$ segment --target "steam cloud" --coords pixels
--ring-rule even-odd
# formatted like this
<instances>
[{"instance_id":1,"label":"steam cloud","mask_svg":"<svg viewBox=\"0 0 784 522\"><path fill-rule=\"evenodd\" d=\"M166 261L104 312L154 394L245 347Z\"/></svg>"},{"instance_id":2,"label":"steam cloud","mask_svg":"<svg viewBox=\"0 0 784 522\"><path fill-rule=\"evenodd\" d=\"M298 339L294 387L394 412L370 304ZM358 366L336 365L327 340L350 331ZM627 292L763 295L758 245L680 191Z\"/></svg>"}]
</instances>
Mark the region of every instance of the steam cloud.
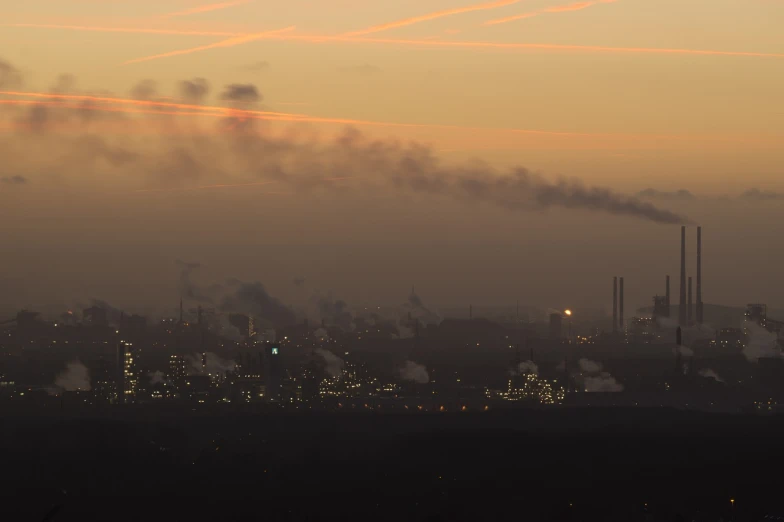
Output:
<instances>
[{"instance_id":1,"label":"steam cloud","mask_svg":"<svg viewBox=\"0 0 784 522\"><path fill-rule=\"evenodd\" d=\"M344 365L344 361L330 351L318 347L314 352L324 359L326 364L325 367L326 372L333 378L337 378L342 374L342 370Z\"/></svg>"},{"instance_id":2,"label":"steam cloud","mask_svg":"<svg viewBox=\"0 0 784 522\"><path fill-rule=\"evenodd\" d=\"M777 358L782 357L782 353L778 343L778 337L776 333L767 331L766 329L754 323L746 325L749 332L748 341L743 350L743 355L751 362L757 362L759 358Z\"/></svg>"},{"instance_id":3,"label":"steam cloud","mask_svg":"<svg viewBox=\"0 0 784 522\"><path fill-rule=\"evenodd\" d=\"M714 370L710 369L702 369L698 372L700 376L702 376L706 378L711 378L715 380L720 383L724 383L725 382Z\"/></svg>"},{"instance_id":4,"label":"steam cloud","mask_svg":"<svg viewBox=\"0 0 784 522\"><path fill-rule=\"evenodd\" d=\"M100 112L101 107L85 103L85 111L36 106L29 110L12 107L8 110L26 111L25 128L36 131L37 137L31 140L26 135L10 142L8 164L27 162L43 147L50 158L62 153L61 171L81 172L80 179L102 180L107 178L106 167L96 162L104 159L120 174L135 174L125 178L129 184L139 183L137 173L148 173L143 183L160 187L182 186L187 182L212 177L216 182L227 183L234 177L239 181L272 181L293 190L305 191L317 188L335 190L335 184L327 180L336 177L349 177L354 180L349 188L341 186L341 190L367 192L371 187L383 192L392 189L434 197L445 197L473 203L484 203L515 211L544 211L555 208L575 209L641 219L664 224L690 223L686 217L606 188L588 186L577 180L550 181L523 168L500 172L488 166L472 164L461 167L442 166L430 148L417 144L402 146L396 142L370 140L351 129L330 144L320 145L306 136L301 140L293 133L277 136L267 132L267 127L256 128L253 117L226 133L224 120L217 136L182 137L175 133L154 141L133 139L130 133L116 144L86 126L85 115L123 121L129 129L140 122L120 114ZM224 101L249 103L262 101L262 95L252 83L227 85L221 96ZM206 83L193 81L181 88L195 101L206 89ZM69 133L50 133L53 123L73 123L82 124ZM143 82L134 91L136 97L154 96L153 86ZM5 64L0 82L7 83L16 70ZM49 166L42 160L38 167L43 171Z\"/></svg>"},{"instance_id":5,"label":"steam cloud","mask_svg":"<svg viewBox=\"0 0 784 522\"><path fill-rule=\"evenodd\" d=\"M400 370L400 376L405 380L412 381L421 384L425 384L429 382L429 375L424 365L419 364L408 359Z\"/></svg>"},{"instance_id":6,"label":"steam cloud","mask_svg":"<svg viewBox=\"0 0 784 522\"><path fill-rule=\"evenodd\" d=\"M155 385L156 384L162 384L166 382L165 374L161 371L156 371L151 373L150 374L150 380L151 384Z\"/></svg>"},{"instance_id":7,"label":"steam cloud","mask_svg":"<svg viewBox=\"0 0 784 522\"><path fill-rule=\"evenodd\" d=\"M520 374L529 374L538 375L539 369L537 365L529 360L527 361L520 362L517 369Z\"/></svg>"},{"instance_id":8,"label":"steam cloud","mask_svg":"<svg viewBox=\"0 0 784 522\"><path fill-rule=\"evenodd\" d=\"M206 374L215 375L224 374L228 371L233 371L236 367L236 361L224 359L212 352L206 352L207 359L206 370ZM189 375L203 375L202 356L199 352L194 354L184 356L189 365L187 371Z\"/></svg>"},{"instance_id":9,"label":"steam cloud","mask_svg":"<svg viewBox=\"0 0 784 522\"><path fill-rule=\"evenodd\" d=\"M77 359L68 363L64 371L57 375L54 385L58 388L65 391L89 391L91 388L89 372L88 368Z\"/></svg>"},{"instance_id":10,"label":"steam cloud","mask_svg":"<svg viewBox=\"0 0 784 522\"><path fill-rule=\"evenodd\" d=\"M623 392L624 386L615 379L610 373L603 371L603 367L601 363L589 360L582 357L578 362L582 374L581 376L584 388L586 392Z\"/></svg>"}]
</instances>

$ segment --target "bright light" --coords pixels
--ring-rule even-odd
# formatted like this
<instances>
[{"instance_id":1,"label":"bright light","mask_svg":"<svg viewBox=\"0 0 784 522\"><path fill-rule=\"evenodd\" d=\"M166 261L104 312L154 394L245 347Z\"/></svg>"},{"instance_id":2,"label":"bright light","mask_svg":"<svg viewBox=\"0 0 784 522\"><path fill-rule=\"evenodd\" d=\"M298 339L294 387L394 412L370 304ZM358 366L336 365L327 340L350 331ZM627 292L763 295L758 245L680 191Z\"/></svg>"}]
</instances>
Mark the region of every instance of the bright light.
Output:
<instances>
[{"instance_id":1,"label":"bright light","mask_svg":"<svg viewBox=\"0 0 784 522\"><path fill-rule=\"evenodd\" d=\"M565 315L570 316L572 315L572 311L568 309L564 311Z\"/></svg>"}]
</instances>

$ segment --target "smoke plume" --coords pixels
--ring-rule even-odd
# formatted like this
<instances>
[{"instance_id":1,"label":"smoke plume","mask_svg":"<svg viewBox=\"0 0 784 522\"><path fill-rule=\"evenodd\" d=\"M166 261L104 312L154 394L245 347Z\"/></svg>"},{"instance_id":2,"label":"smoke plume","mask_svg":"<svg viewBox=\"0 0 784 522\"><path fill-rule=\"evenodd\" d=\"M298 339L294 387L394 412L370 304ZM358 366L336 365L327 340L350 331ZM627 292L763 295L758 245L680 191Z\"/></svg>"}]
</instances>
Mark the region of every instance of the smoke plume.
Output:
<instances>
[{"instance_id":1,"label":"smoke plume","mask_svg":"<svg viewBox=\"0 0 784 522\"><path fill-rule=\"evenodd\" d=\"M138 100L151 100L156 96L157 92L157 85L155 81L147 79L140 82L131 89L131 96Z\"/></svg>"},{"instance_id":2,"label":"smoke plume","mask_svg":"<svg viewBox=\"0 0 784 522\"><path fill-rule=\"evenodd\" d=\"M746 191L739 196L739 199L750 201L754 201L758 202L763 201L773 201L780 200L784 199L784 193L781 193L769 191L764 191L757 188L753 188Z\"/></svg>"},{"instance_id":3,"label":"smoke plume","mask_svg":"<svg viewBox=\"0 0 784 522\"><path fill-rule=\"evenodd\" d=\"M306 192L315 189L386 193L391 190L496 206L513 211L546 211L552 209L573 209L641 219L656 223L675 224L689 223L688 218L639 199L572 179L548 180L521 167L502 172L480 163L446 167L436 157L431 149L419 144L402 145L396 142L367 139L351 128L331 143L323 144L307 135L290 132L274 135L266 126L254 127L254 122L270 116L237 110L231 117L233 132L226 132L227 121L220 120L217 133L188 136L181 133L165 134L154 140L133 137L146 135L131 130L144 130L145 116L127 116L119 112L108 113L106 105L86 103L83 111L54 107L9 107L24 114L24 128L38 134L34 141L25 132L11 139L6 164L24 163L43 172L50 168L46 157L58 157L58 171L80 173L67 179L72 183L85 182L125 181L131 188L184 188L186 184L207 179L215 183L275 182L275 190ZM83 119L86 113L121 119L126 132L114 144L111 137L98 132ZM257 103L264 98L254 84L233 84L226 86L221 97L225 102ZM133 92L139 98L154 96L153 86L142 82ZM192 98L202 96L204 85L193 81L184 88ZM110 109L137 112L144 107L111 104ZM335 185L334 178L352 178L351 186ZM2 78L15 74L6 64ZM307 123L309 117L292 119L296 123ZM67 124L69 132L54 132ZM45 149L48 154L36 154ZM221 115L211 110L210 115Z\"/></svg>"},{"instance_id":4,"label":"smoke plume","mask_svg":"<svg viewBox=\"0 0 784 522\"><path fill-rule=\"evenodd\" d=\"M0 177L0 183L8 185L22 185L27 184L28 180L24 176L18 175L12 176L4 176Z\"/></svg>"},{"instance_id":5,"label":"smoke plume","mask_svg":"<svg viewBox=\"0 0 784 522\"><path fill-rule=\"evenodd\" d=\"M318 348L313 351L325 360L325 371L333 378L337 378L342 374L342 370L344 365L344 361L330 351L320 348Z\"/></svg>"},{"instance_id":6,"label":"smoke plume","mask_svg":"<svg viewBox=\"0 0 784 522\"><path fill-rule=\"evenodd\" d=\"M650 199L656 199L680 201L691 201L697 198L691 191L683 189L671 192L648 188L638 193L637 196L641 198Z\"/></svg>"},{"instance_id":7,"label":"smoke plume","mask_svg":"<svg viewBox=\"0 0 784 522\"><path fill-rule=\"evenodd\" d=\"M259 321L268 323L274 327L282 327L296 323L296 317L293 311L284 305L277 299L269 295L263 284L259 282L249 283L236 281L234 291L228 295L224 296L220 305L221 311L245 314Z\"/></svg>"},{"instance_id":8,"label":"smoke plume","mask_svg":"<svg viewBox=\"0 0 784 522\"><path fill-rule=\"evenodd\" d=\"M65 391L89 391L91 388L89 370L84 364L77 360L75 360L66 364L66 368L56 377L54 385L58 388Z\"/></svg>"},{"instance_id":9,"label":"smoke plume","mask_svg":"<svg viewBox=\"0 0 784 522\"><path fill-rule=\"evenodd\" d=\"M407 360L399 372L402 379L415 382L421 384L425 384L429 382L429 375L424 365L419 364L413 361Z\"/></svg>"},{"instance_id":10,"label":"smoke plume","mask_svg":"<svg viewBox=\"0 0 784 522\"><path fill-rule=\"evenodd\" d=\"M321 295L316 294L310 300L311 309L315 308L318 319L329 325L336 326L345 331L353 331L356 327L354 323L354 315L349 308L348 304L343 300L334 298L331 294Z\"/></svg>"},{"instance_id":11,"label":"smoke plume","mask_svg":"<svg viewBox=\"0 0 784 522\"><path fill-rule=\"evenodd\" d=\"M14 88L20 86L22 83L22 76L20 71L7 62L0 59L0 88Z\"/></svg>"},{"instance_id":12,"label":"smoke plume","mask_svg":"<svg viewBox=\"0 0 784 522\"><path fill-rule=\"evenodd\" d=\"M195 78L192 80L185 80L180 82L179 87L179 92L180 96L186 103L193 104L201 104L205 99L209 91L209 83L203 78Z\"/></svg>"},{"instance_id":13,"label":"smoke plume","mask_svg":"<svg viewBox=\"0 0 784 522\"><path fill-rule=\"evenodd\" d=\"M586 392L623 392L624 386L620 383L609 373L603 370L603 364L585 358L581 358L578 363L581 372L580 379Z\"/></svg>"}]
</instances>

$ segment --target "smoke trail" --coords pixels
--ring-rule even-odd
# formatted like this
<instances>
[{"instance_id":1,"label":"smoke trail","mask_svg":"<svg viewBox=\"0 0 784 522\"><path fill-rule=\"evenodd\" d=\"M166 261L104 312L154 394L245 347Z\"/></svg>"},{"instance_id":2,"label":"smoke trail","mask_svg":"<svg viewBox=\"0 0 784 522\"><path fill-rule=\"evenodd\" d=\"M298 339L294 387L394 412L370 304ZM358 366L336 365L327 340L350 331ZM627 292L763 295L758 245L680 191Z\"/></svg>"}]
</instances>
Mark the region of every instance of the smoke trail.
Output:
<instances>
[{"instance_id":1,"label":"smoke trail","mask_svg":"<svg viewBox=\"0 0 784 522\"><path fill-rule=\"evenodd\" d=\"M413 361L407 360L404 366L399 371L400 376L405 380L412 381L421 384L425 384L429 382L429 375L424 365L419 364Z\"/></svg>"},{"instance_id":2,"label":"smoke trail","mask_svg":"<svg viewBox=\"0 0 784 522\"><path fill-rule=\"evenodd\" d=\"M189 15L205 13L225 9L232 7L249 3L252 0L237 0L234 1L205 5L193 8L161 15L160 18L169 18L189 16Z\"/></svg>"},{"instance_id":3,"label":"smoke trail","mask_svg":"<svg viewBox=\"0 0 784 522\"><path fill-rule=\"evenodd\" d=\"M91 388L89 372L88 368L77 359L68 363L64 371L57 375L54 385L58 388L65 391L89 391Z\"/></svg>"},{"instance_id":4,"label":"smoke trail","mask_svg":"<svg viewBox=\"0 0 784 522\"><path fill-rule=\"evenodd\" d=\"M313 351L323 358L326 364L325 369L326 371L331 377L336 378L340 376L344 365L344 361L330 351L320 348L318 348Z\"/></svg>"}]
</instances>

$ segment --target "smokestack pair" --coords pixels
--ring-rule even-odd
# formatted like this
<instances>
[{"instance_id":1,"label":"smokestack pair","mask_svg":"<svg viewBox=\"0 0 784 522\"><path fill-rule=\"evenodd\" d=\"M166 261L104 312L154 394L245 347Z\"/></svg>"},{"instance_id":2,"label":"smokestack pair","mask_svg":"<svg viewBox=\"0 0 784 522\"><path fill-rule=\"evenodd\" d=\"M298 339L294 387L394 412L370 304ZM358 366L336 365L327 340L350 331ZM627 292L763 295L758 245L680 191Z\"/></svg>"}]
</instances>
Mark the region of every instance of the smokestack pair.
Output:
<instances>
[{"instance_id":1,"label":"smokestack pair","mask_svg":"<svg viewBox=\"0 0 784 522\"><path fill-rule=\"evenodd\" d=\"M686 227L682 225L681 232L681 264L680 287L679 322L680 326L686 326L691 322L693 317L692 304L692 278L688 277L688 304L687 300L686 257ZM702 286L701 281L701 227L697 227L697 294L696 298L697 302L697 309L696 320L698 324L702 324L703 320Z\"/></svg>"},{"instance_id":2,"label":"smokestack pair","mask_svg":"<svg viewBox=\"0 0 784 522\"><path fill-rule=\"evenodd\" d=\"M619 278L614 276L613 281L613 332L618 332L619 326L622 331L624 322L624 278L620 276L620 290L619 287Z\"/></svg>"}]
</instances>

